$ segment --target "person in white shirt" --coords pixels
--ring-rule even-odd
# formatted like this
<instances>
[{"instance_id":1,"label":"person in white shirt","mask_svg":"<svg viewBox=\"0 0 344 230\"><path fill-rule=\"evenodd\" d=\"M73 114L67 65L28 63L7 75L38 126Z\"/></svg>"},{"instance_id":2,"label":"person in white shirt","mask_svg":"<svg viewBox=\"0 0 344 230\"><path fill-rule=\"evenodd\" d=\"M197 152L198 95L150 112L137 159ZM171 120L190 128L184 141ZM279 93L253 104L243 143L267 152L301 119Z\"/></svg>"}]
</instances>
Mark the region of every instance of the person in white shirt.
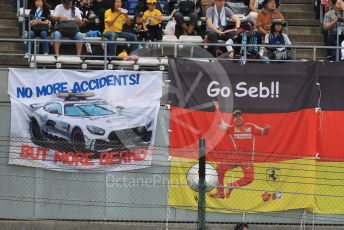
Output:
<instances>
[{"instance_id":1,"label":"person in white shirt","mask_svg":"<svg viewBox=\"0 0 344 230\"><path fill-rule=\"evenodd\" d=\"M76 23L79 27L83 26L85 22L82 19L81 13L79 9L77 7L73 7L72 4L72 0L61 0L62 4L56 6L52 15L52 21L57 22L57 25L64 22L69 21L75 21ZM53 35L53 40L60 40L64 37L60 30L56 30ZM61 42L54 42L54 47L55 55L59 57L59 52L61 44ZM69 38L76 40L81 40L83 39L82 35L79 31L75 31L77 32ZM76 43L77 56L80 56L82 51L83 43Z\"/></svg>"}]
</instances>

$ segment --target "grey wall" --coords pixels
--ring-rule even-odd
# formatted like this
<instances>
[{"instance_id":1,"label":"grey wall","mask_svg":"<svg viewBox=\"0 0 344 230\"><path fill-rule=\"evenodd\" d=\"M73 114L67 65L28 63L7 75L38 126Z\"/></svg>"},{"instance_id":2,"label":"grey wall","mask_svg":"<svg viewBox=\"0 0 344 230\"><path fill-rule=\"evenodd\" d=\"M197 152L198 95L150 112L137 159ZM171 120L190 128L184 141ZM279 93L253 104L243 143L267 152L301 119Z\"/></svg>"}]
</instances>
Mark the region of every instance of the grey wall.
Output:
<instances>
[{"instance_id":1,"label":"grey wall","mask_svg":"<svg viewBox=\"0 0 344 230\"><path fill-rule=\"evenodd\" d=\"M152 166L146 169L132 171L128 172L76 173L59 172L27 167L11 166L7 165L8 159L8 138L10 131L10 105L7 94L7 70L1 70L0 75L0 218L21 219L54 219L103 220L167 221L197 221L196 212L188 211L173 208L167 209L167 202L169 167L168 157L169 153L167 148L157 148L153 159ZM249 222L264 223L292 223L299 224L303 215L303 210L275 213L225 215L224 214L207 213L207 221L231 222L244 220ZM169 111L162 107L159 116L158 128L155 142L157 146L168 146L169 134L168 129ZM322 216L316 215L313 219L317 223L330 224L334 218L337 222L341 216ZM306 213L306 222L313 222L312 214ZM114 181L119 182L114 185ZM165 93L167 88L165 84Z\"/></svg>"}]
</instances>

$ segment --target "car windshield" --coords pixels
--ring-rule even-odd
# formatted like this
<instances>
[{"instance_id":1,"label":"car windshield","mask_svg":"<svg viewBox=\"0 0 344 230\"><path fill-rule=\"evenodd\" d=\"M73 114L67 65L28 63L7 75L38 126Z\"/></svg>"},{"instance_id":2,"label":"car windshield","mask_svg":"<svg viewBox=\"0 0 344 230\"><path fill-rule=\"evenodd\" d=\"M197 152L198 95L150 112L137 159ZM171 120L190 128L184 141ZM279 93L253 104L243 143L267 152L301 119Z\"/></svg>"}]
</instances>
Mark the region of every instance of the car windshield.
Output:
<instances>
[{"instance_id":1,"label":"car windshield","mask_svg":"<svg viewBox=\"0 0 344 230\"><path fill-rule=\"evenodd\" d=\"M65 114L67 116L83 117L88 116L101 116L112 115L116 113L115 108L108 104L104 103L97 103L95 104L69 104L64 106Z\"/></svg>"}]
</instances>

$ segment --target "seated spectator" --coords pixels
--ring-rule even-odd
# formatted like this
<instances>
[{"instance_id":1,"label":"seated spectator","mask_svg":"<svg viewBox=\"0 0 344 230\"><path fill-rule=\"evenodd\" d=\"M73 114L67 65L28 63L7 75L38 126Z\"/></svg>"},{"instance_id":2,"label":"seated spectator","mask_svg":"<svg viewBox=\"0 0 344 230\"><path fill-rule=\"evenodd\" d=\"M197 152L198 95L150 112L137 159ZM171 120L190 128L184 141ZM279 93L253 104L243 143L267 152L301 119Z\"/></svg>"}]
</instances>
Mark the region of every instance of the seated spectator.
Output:
<instances>
[{"instance_id":1,"label":"seated spectator","mask_svg":"<svg viewBox=\"0 0 344 230\"><path fill-rule=\"evenodd\" d=\"M52 20L56 22L55 29L53 36L53 40L61 40L63 38L67 37L67 38L79 41L83 40L83 36L79 31L79 27L83 26L84 22L82 18L80 10L72 5L72 0L62 0L62 4L57 5L52 15ZM60 47L62 43L54 41L54 46L55 56L59 56ZM82 51L83 43L76 43L77 56L80 56Z\"/></svg>"},{"instance_id":2,"label":"seated spectator","mask_svg":"<svg viewBox=\"0 0 344 230\"><path fill-rule=\"evenodd\" d=\"M249 228L248 224L244 223L240 223L235 226L234 230L249 230Z\"/></svg>"},{"instance_id":3,"label":"seated spectator","mask_svg":"<svg viewBox=\"0 0 344 230\"><path fill-rule=\"evenodd\" d=\"M152 41L161 41L162 39L162 24L161 26L162 19L162 15L160 11L156 9L156 6L157 0L147 0L148 8L148 10L144 12L143 19L143 26L144 30L148 31L149 40Z\"/></svg>"},{"instance_id":4,"label":"seated spectator","mask_svg":"<svg viewBox=\"0 0 344 230\"><path fill-rule=\"evenodd\" d=\"M249 59L255 59L262 60L262 63L269 63L269 58L265 56L259 54L260 49L259 47L254 45L261 44L261 37L254 29L254 23L250 21L246 21L241 23L242 24L236 35L232 36L234 37L230 39L226 42L226 46L228 53L228 57L232 59L242 60L245 56L245 48L246 50L246 58ZM237 46L233 48L232 45L234 44L240 44L243 46ZM245 46L248 45L250 46Z\"/></svg>"},{"instance_id":5,"label":"seated spectator","mask_svg":"<svg viewBox=\"0 0 344 230\"><path fill-rule=\"evenodd\" d=\"M116 41L118 37L119 38L123 38L127 40L128 41L137 41L137 38L135 34L126 32L122 32L123 30L123 25L125 24L129 26L131 26L131 21L128 15L126 10L122 8L122 1L120 0L115 0L114 5L109 9L105 12L105 29L103 34L104 38L108 39L110 41ZM107 46L107 52L109 56L116 56L116 52L115 45L114 43L108 43ZM138 44L131 44L131 46L132 50L136 50L138 48Z\"/></svg>"},{"instance_id":6,"label":"seated spectator","mask_svg":"<svg viewBox=\"0 0 344 230\"><path fill-rule=\"evenodd\" d=\"M279 19L284 20L284 18L282 14L275 9L279 6L279 1L277 0L264 0L263 5L264 8L259 13L257 17L256 26L257 29L259 33L263 36L264 36L270 32L271 28L271 23L273 19Z\"/></svg>"},{"instance_id":7,"label":"seated spectator","mask_svg":"<svg viewBox=\"0 0 344 230\"><path fill-rule=\"evenodd\" d=\"M139 13L137 13L134 18L134 23L135 21L134 27L133 29L138 41L148 41L149 39L148 35L147 30L144 29L143 24L143 15Z\"/></svg>"},{"instance_id":8,"label":"seated spectator","mask_svg":"<svg viewBox=\"0 0 344 230\"><path fill-rule=\"evenodd\" d=\"M105 12L106 10L111 8L114 4L114 0L93 0L92 5L92 9L99 19L99 23L98 28L101 33L103 33L104 29L104 18Z\"/></svg>"},{"instance_id":9,"label":"seated spectator","mask_svg":"<svg viewBox=\"0 0 344 230\"><path fill-rule=\"evenodd\" d=\"M91 30L99 31L98 30L99 23L99 19L98 17L98 22L96 22L96 16L92 9L93 9L93 4L92 0L76 0L74 6L75 4L75 7L79 8L80 11L85 23L85 26L81 27L80 29L82 33L85 33Z\"/></svg>"},{"instance_id":10,"label":"seated spectator","mask_svg":"<svg viewBox=\"0 0 344 230\"><path fill-rule=\"evenodd\" d=\"M194 30L197 24L198 16L196 10L196 5L198 6L195 1L197 0L178 0L178 9L174 14L173 16L176 21L176 34L177 38L185 33L188 35L194 35ZM189 17L191 21L186 21L185 22L184 17Z\"/></svg>"},{"instance_id":11,"label":"seated spectator","mask_svg":"<svg viewBox=\"0 0 344 230\"><path fill-rule=\"evenodd\" d=\"M205 30L208 32L207 39L209 43L218 43L219 39L226 41L232 37L232 33L237 31L240 26L240 21L238 17L234 15L232 11L227 7L224 6L225 2L224 0L215 0L215 6L211 7L207 9L206 18L207 29ZM210 51L214 56L218 56L222 55L222 50L218 47L210 46ZM235 29L229 29L227 25L227 18L232 19L235 23Z\"/></svg>"},{"instance_id":12,"label":"seated spectator","mask_svg":"<svg viewBox=\"0 0 344 230\"><path fill-rule=\"evenodd\" d=\"M331 0L333 5L334 5L334 9L331 10L326 13L324 18L323 25L324 30L328 32L326 43L327 46L335 46L340 45L342 46L341 53L341 60L344 60L344 23L342 22L344 18L343 16L344 8L344 4L343 0ZM336 60L336 49L330 49L329 48L328 53L332 60ZM342 34L337 34L337 26L341 27ZM339 44L337 44L337 36L339 36Z\"/></svg>"},{"instance_id":13,"label":"seated spectator","mask_svg":"<svg viewBox=\"0 0 344 230\"><path fill-rule=\"evenodd\" d=\"M249 3L250 13L248 14L248 18L255 23L256 23L256 21L258 14L261 10L263 8L263 4L264 0L250 0Z\"/></svg>"},{"instance_id":14,"label":"seated spectator","mask_svg":"<svg viewBox=\"0 0 344 230\"><path fill-rule=\"evenodd\" d=\"M49 8L45 0L36 0L33 4L29 15L30 15L31 30L28 35L30 39L33 39L38 36L42 39L46 40L48 37L49 26L50 12ZM49 46L48 41L43 41L42 43L41 41L42 49L45 56L49 53ZM25 58L29 57L28 56L29 50L30 49L32 48L30 43L30 45L25 47Z\"/></svg>"},{"instance_id":15,"label":"seated spectator","mask_svg":"<svg viewBox=\"0 0 344 230\"><path fill-rule=\"evenodd\" d=\"M270 45L291 45L291 43L287 35L288 34L283 33L282 31L282 27L285 26L285 22L283 20L279 19L273 19L270 33L265 35L264 43ZM287 60L291 59L290 54L288 51L291 48L279 47L266 47L267 51L267 55L270 59L275 60Z\"/></svg>"}]
</instances>

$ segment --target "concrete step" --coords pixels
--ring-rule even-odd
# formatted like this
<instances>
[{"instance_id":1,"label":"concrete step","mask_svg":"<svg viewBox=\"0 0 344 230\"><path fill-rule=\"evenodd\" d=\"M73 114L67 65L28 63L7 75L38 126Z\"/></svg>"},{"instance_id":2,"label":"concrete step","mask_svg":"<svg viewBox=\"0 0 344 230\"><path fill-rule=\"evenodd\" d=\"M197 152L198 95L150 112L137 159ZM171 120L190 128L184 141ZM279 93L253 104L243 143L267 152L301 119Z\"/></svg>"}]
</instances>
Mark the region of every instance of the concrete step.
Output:
<instances>
[{"instance_id":1,"label":"concrete step","mask_svg":"<svg viewBox=\"0 0 344 230\"><path fill-rule=\"evenodd\" d=\"M4 19L0 19L0 28L3 27L17 27L18 25L16 20Z\"/></svg>"},{"instance_id":2,"label":"concrete step","mask_svg":"<svg viewBox=\"0 0 344 230\"><path fill-rule=\"evenodd\" d=\"M313 49L297 49L296 52L296 58L299 59L305 59L312 60L314 55L313 52L314 52ZM327 54L326 49L321 49L317 50L316 51L316 59L322 59L327 56Z\"/></svg>"},{"instance_id":3,"label":"concrete step","mask_svg":"<svg viewBox=\"0 0 344 230\"><path fill-rule=\"evenodd\" d=\"M18 53L22 52L23 48L23 44L20 42L15 42L17 43L11 42L0 42L0 52L8 52L8 51L12 52L16 51Z\"/></svg>"},{"instance_id":4,"label":"concrete step","mask_svg":"<svg viewBox=\"0 0 344 230\"><path fill-rule=\"evenodd\" d=\"M16 19L16 14L13 12L6 12L0 11L0 19Z\"/></svg>"},{"instance_id":5,"label":"concrete step","mask_svg":"<svg viewBox=\"0 0 344 230\"><path fill-rule=\"evenodd\" d=\"M314 34L318 35L321 34L321 30L320 27L316 27L298 26L288 26L288 35L294 35L292 34L298 35L302 34L306 35L310 34Z\"/></svg>"},{"instance_id":6,"label":"concrete step","mask_svg":"<svg viewBox=\"0 0 344 230\"><path fill-rule=\"evenodd\" d=\"M295 45L310 46L323 46L326 44L323 42L294 42L291 44Z\"/></svg>"},{"instance_id":7,"label":"concrete step","mask_svg":"<svg viewBox=\"0 0 344 230\"><path fill-rule=\"evenodd\" d=\"M13 1L15 0L0 0L0 4L13 4Z\"/></svg>"},{"instance_id":8,"label":"concrete step","mask_svg":"<svg viewBox=\"0 0 344 230\"><path fill-rule=\"evenodd\" d=\"M288 17L287 21L289 26L320 26L320 21L315 19L289 19Z\"/></svg>"},{"instance_id":9,"label":"concrete step","mask_svg":"<svg viewBox=\"0 0 344 230\"><path fill-rule=\"evenodd\" d=\"M19 28L17 27L0 27L0 37L18 37L19 35Z\"/></svg>"},{"instance_id":10,"label":"concrete step","mask_svg":"<svg viewBox=\"0 0 344 230\"><path fill-rule=\"evenodd\" d=\"M2 12L13 12L13 5L9 4L0 4L0 8Z\"/></svg>"},{"instance_id":11,"label":"concrete step","mask_svg":"<svg viewBox=\"0 0 344 230\"><path fill-rule=\"evenodd\" d=\"M284 4L312 4L312 0L283 0L282 2L282 6Z\"/></svg>"},{"instance_id":12,"label":"concrete step","mask_svg":"<svg viewBox=\"0 0 344 230\"><path fill-rule=\"evenodd\" d=\"M283 15L286 20L291 19L291 18L294 19L315 19L315 12L282 12Z\"/></svg>"},{"instance_id":13,"label":"concrete step","mask_svg":"<svg viewBox=\"0 0 344 230\"><path fill-rule=\"evenodd\" d=\"M312 4L282 4L280 8L280 11L285 12L314 12L314 9Z\"/></svg>"},{"instance_id":14,"label":"concrete step","mask_svg":"<svg viewBox=\"0 0 344 230\"><path fill-rule=\"evenodd\" d=\"M313 34L315 35L289 35L290 40L292 44L299 42L323 42L323 36L321 34L317 35Z\"/></svg>"}]
</instances>

